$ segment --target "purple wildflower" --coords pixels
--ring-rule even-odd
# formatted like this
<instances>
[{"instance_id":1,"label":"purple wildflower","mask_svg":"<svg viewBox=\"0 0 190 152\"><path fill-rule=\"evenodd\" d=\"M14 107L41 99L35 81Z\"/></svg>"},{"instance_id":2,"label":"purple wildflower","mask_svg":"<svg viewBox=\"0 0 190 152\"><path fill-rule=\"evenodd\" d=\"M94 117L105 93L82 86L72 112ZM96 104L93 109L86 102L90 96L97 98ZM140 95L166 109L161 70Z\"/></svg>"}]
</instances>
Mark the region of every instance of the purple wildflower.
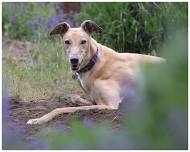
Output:
<instances>
[{"instance_id":1,"label":"purple wildflower","mask_svg":"<svg viewBox=\"0 0 190 152\"><path fill-rule=\"evenodd\" d=\"M53 16L51 22L51 23L53 26L59 23L59 19L58 16Z\"/></svg>"},{"instance_id":2,"label":"purple wildflower","mask_svg":"<svg viewBox=\"0 0 190 152\"><path fill-rule=\"evenodd\" d=\"M69 19L65 19L64 15L64 11L63 10L59 10L59 13L58 11L57 15L49 17L45 23L44 24L44 30L49 30L56 25L62 22L68 22L66 23L70 24L71 27L75 27L73 26L75 25L73 21Z\"/></svg>"},{"instance_id":3,"label":"purple wildflower","mask_svg":"<svg viewBox=\"0 0 190 152\"><path fill-rule=\"evenodd\" d=\"M59 22L62 22L64 19L64 14L63 10L59 10L58 14L57 15L58 20L59 18Z\"/></svg>"},{"instance_id":4,"label":"purple wildflower","mask_svg":"<svg viewBox=\"0 0 190 152\"><path fill-rule=\"evenodd\" d=\"M9 20L11 24L15 24L16 22L16 16L10 16Z\"/></svg>"},{"instance_id":5,"label":"purple wildflower","mask_svg":"<svg viewBox=\"0 0 190 152\"><path fill-rule=\"evenodd\" d=\"M40 150L38 149L43 150L48 150L49 148L48 144L44 142L43 143L39 141L39 139L35 137L31 137L33 138L28 138L27 141L27 145L26 143L27 149L34 150Z\"/></svg>"},{"instance_id":6,"label":"purple wildflower","mask_svg":"<svg viewBox=\"0 0 190 152\"><path fill-rule=\"evenodd\" d=\"M24 137L23 134L20 129L17 128L19 127L14 124L10 124L13 126L11 126L6 122L9 120L5 121L4 121L2 125L2 149L6 150L17 149L24 149L25 147L24 143L23 145L22 142Z\"/></svg>"},{"instance_id":7,"label":"purple wildflower","mask_svg":"<svg viewBox=\"0 0 190 152\"><path fill-rule=\"evenodd\" d=\"M83 122L85 126L89 128L93 127L95 123L93 118L88 117L84 117Z\"/></svg>"},{"instance_id":8,"label":"purple wildflower","mask_svg":"<svg viewBox=\"0 0 190 152\"><path fill-rule=\"evenodd\" d=\"M9 111L10 106L10 102L8 98L8 96L3 96L3 104L2 102L3 110L3 118L7 118L8 117L10 112Z\"/></svg>"},{"instance_id":9,"label":"purple wildflower","mask_svg":"<svg viewBox=\"0 0 190 152\"><path fill-rule=\"evenodd\" d=\"M50 27L50 16L44 24L44 29L49 29Z\"/></svg>"},{"instance_id":10,"label":"purple wildflower","mask_svg":"<svg viewBox=\"0 0 190 152\"><path fill-rule=\"evenodd\" d=\"M45 23L44 26L45 29L49 29L53 27L54 26L59 23L59 18L56 16L51 16L53 17L49 17Z\"/></svg>"},{"instance_id":11,"label":"purple wildflower","mask_svg":"<svg viewBox=\"0 0 190 152\"><path fill-rule=\"evenodd\" d=\"M42 20L42 16L37 16L37 23L40 24L41 24L43 19Z\"/></svg>"},{"instance_id":12,"label":"purple wildflower","mask_svg":"<svg viewBox=\"0 0 190 152\"><path fill-rule=\"evenodd\" d=\"M3 120L7 118L8 117L10 112L9 113L10 104L9 97L9 93L7 88L5 84L4 83L3 81L3 90L2 91L3 93L2 98L3 96L2 100L3 112Z\"/></svg>"},{"instance_id":13,"label":"purple wildflower","mask_svg":"<svg viewBox=\"0 0 190 152\"><path fill-rule=\"evenodd\" d=\"M22 134L21 130L18 129L16 124L10 123L9 115L10 113L10 102L9 98L10 94L4 82L3 83L3 97L2 101L3 115L2 132L2 147L4 150L11 149L16 149L21 148L20 142L23 138L23 134ZM19 139L21 140L18 140Z\"/></svg>"}]
</instances>

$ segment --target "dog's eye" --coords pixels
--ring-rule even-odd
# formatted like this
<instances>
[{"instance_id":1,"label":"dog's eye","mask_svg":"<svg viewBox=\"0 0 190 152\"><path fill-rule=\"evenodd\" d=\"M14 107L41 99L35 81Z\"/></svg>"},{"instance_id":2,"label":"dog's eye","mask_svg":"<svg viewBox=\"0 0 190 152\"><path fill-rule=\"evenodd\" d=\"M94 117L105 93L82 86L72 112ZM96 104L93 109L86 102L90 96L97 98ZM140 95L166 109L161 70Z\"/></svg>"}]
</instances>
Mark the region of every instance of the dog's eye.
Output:
<instances>
[{"instance_id":1,"label":"dog's eye","mask_svg":"<svg viewBox=\"0 0 190 152\"><path fill-rule=\"evenodd\" d=\"M85 40L83 40L82 39L81 44L86 44L87 41Z\"/></svg>"},{"instance_id":2,"label":"dog's eye","mask_svg":"<svg viewBox=\"0 0 190 152\"><path fill-rule=\"evenodd\" d=\"M67 40L63 43L67 44L71 44L69 40Z\"/></svg>"}]
</instances>

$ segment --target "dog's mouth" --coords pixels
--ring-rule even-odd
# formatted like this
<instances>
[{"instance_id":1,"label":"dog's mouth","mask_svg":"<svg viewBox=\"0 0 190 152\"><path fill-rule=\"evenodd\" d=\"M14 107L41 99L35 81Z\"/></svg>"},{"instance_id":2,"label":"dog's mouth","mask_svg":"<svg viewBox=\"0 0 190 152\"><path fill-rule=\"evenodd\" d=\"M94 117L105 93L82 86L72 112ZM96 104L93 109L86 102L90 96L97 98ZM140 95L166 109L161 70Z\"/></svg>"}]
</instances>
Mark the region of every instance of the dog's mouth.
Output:
<instances>
[{"instance_id":1,"label":"dog's mouth","mask_svg":"<svg viewBox=\"0 0 190 152\"><path fill-rule=\"evenodd\" d=\"M71 67L73 71L75 71L79 70L79 64L71 64Z\"/></svg>"}]
</instances>

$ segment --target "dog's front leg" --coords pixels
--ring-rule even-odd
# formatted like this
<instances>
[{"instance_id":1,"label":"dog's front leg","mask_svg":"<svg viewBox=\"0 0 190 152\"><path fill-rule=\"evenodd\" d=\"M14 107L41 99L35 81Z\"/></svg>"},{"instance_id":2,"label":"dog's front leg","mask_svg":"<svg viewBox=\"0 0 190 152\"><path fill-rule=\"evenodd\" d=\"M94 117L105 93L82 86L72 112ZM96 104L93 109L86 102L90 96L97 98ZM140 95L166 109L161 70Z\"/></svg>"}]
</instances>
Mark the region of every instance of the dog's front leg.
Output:
<instances>
[{"instance_id":1,"label":"dog's front leg","mask_svg":"<svg viewBox=\"0 0 190 152\"><path fill-rule=\"evenodd\" d=\"M82 110L87 110L100 109L98 110L105 109L114 109L109 106L103 105L92 105L90 106L85 106L77 107L73 107L57 108L55 109L49 113L41 117L36 119L32 119L28 120L27 124L41 124L47 122L52 119L56 116L63 113L71 113Z\"/></svg>"},{"instance_id":2,"label":"dog's front leg","mask_svg":"<svg viewBox=\"0 0 190 152\"><path fill-rule=\"evenodd\" d=\"M87 105L92 105L92 103L88 101L87 100L82 98L78 95L75 95L71 97L71 102L76 103L81 103Z\"/></svg>"}]
</instances>

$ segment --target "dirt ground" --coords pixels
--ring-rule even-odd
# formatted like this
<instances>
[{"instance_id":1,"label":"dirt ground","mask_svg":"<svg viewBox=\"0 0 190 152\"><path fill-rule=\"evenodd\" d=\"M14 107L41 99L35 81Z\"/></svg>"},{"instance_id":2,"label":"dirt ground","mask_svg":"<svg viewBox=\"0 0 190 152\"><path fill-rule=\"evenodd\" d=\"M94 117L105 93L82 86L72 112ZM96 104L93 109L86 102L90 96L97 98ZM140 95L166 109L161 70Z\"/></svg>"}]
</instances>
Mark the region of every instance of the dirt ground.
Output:
<instances>
[{"instance_id":1,"label":"dirt ground","mask_svg":"<svg viewBox=\"0 0 190 152\"><path fill-rule=\"evenodd\" d=\"M26 138L34 136L36 136L36 134L39 130L41 126L42 125L27 125L26 123L29 119L33 118L37 118L42 116L47 113L56 108L65 107L82 106L86 105L85 104L75 101L71 101L71 97L67 96L69 97L53 97L48 99L44 99L40 101L21 102L20 99L15 98L11 98L10 101L10 113L8 119L9 123L16 124L16 126L25 131L25 134ZM52 120L46 123L45 122L45 126L52 128L57 128L57 126L63 126L67 128L69 128L70 121L73 117L78 119L79 120L84 121L84 119L88 118L94 121L92 122L98 124L99 123L107 121L108 122L112 124L113 128L120 128L121 122L121 113L117 110L92 110L90 111L78 111L74 113L70 114L61 114L57 116Z\"/></svg>"}]
</instances>

